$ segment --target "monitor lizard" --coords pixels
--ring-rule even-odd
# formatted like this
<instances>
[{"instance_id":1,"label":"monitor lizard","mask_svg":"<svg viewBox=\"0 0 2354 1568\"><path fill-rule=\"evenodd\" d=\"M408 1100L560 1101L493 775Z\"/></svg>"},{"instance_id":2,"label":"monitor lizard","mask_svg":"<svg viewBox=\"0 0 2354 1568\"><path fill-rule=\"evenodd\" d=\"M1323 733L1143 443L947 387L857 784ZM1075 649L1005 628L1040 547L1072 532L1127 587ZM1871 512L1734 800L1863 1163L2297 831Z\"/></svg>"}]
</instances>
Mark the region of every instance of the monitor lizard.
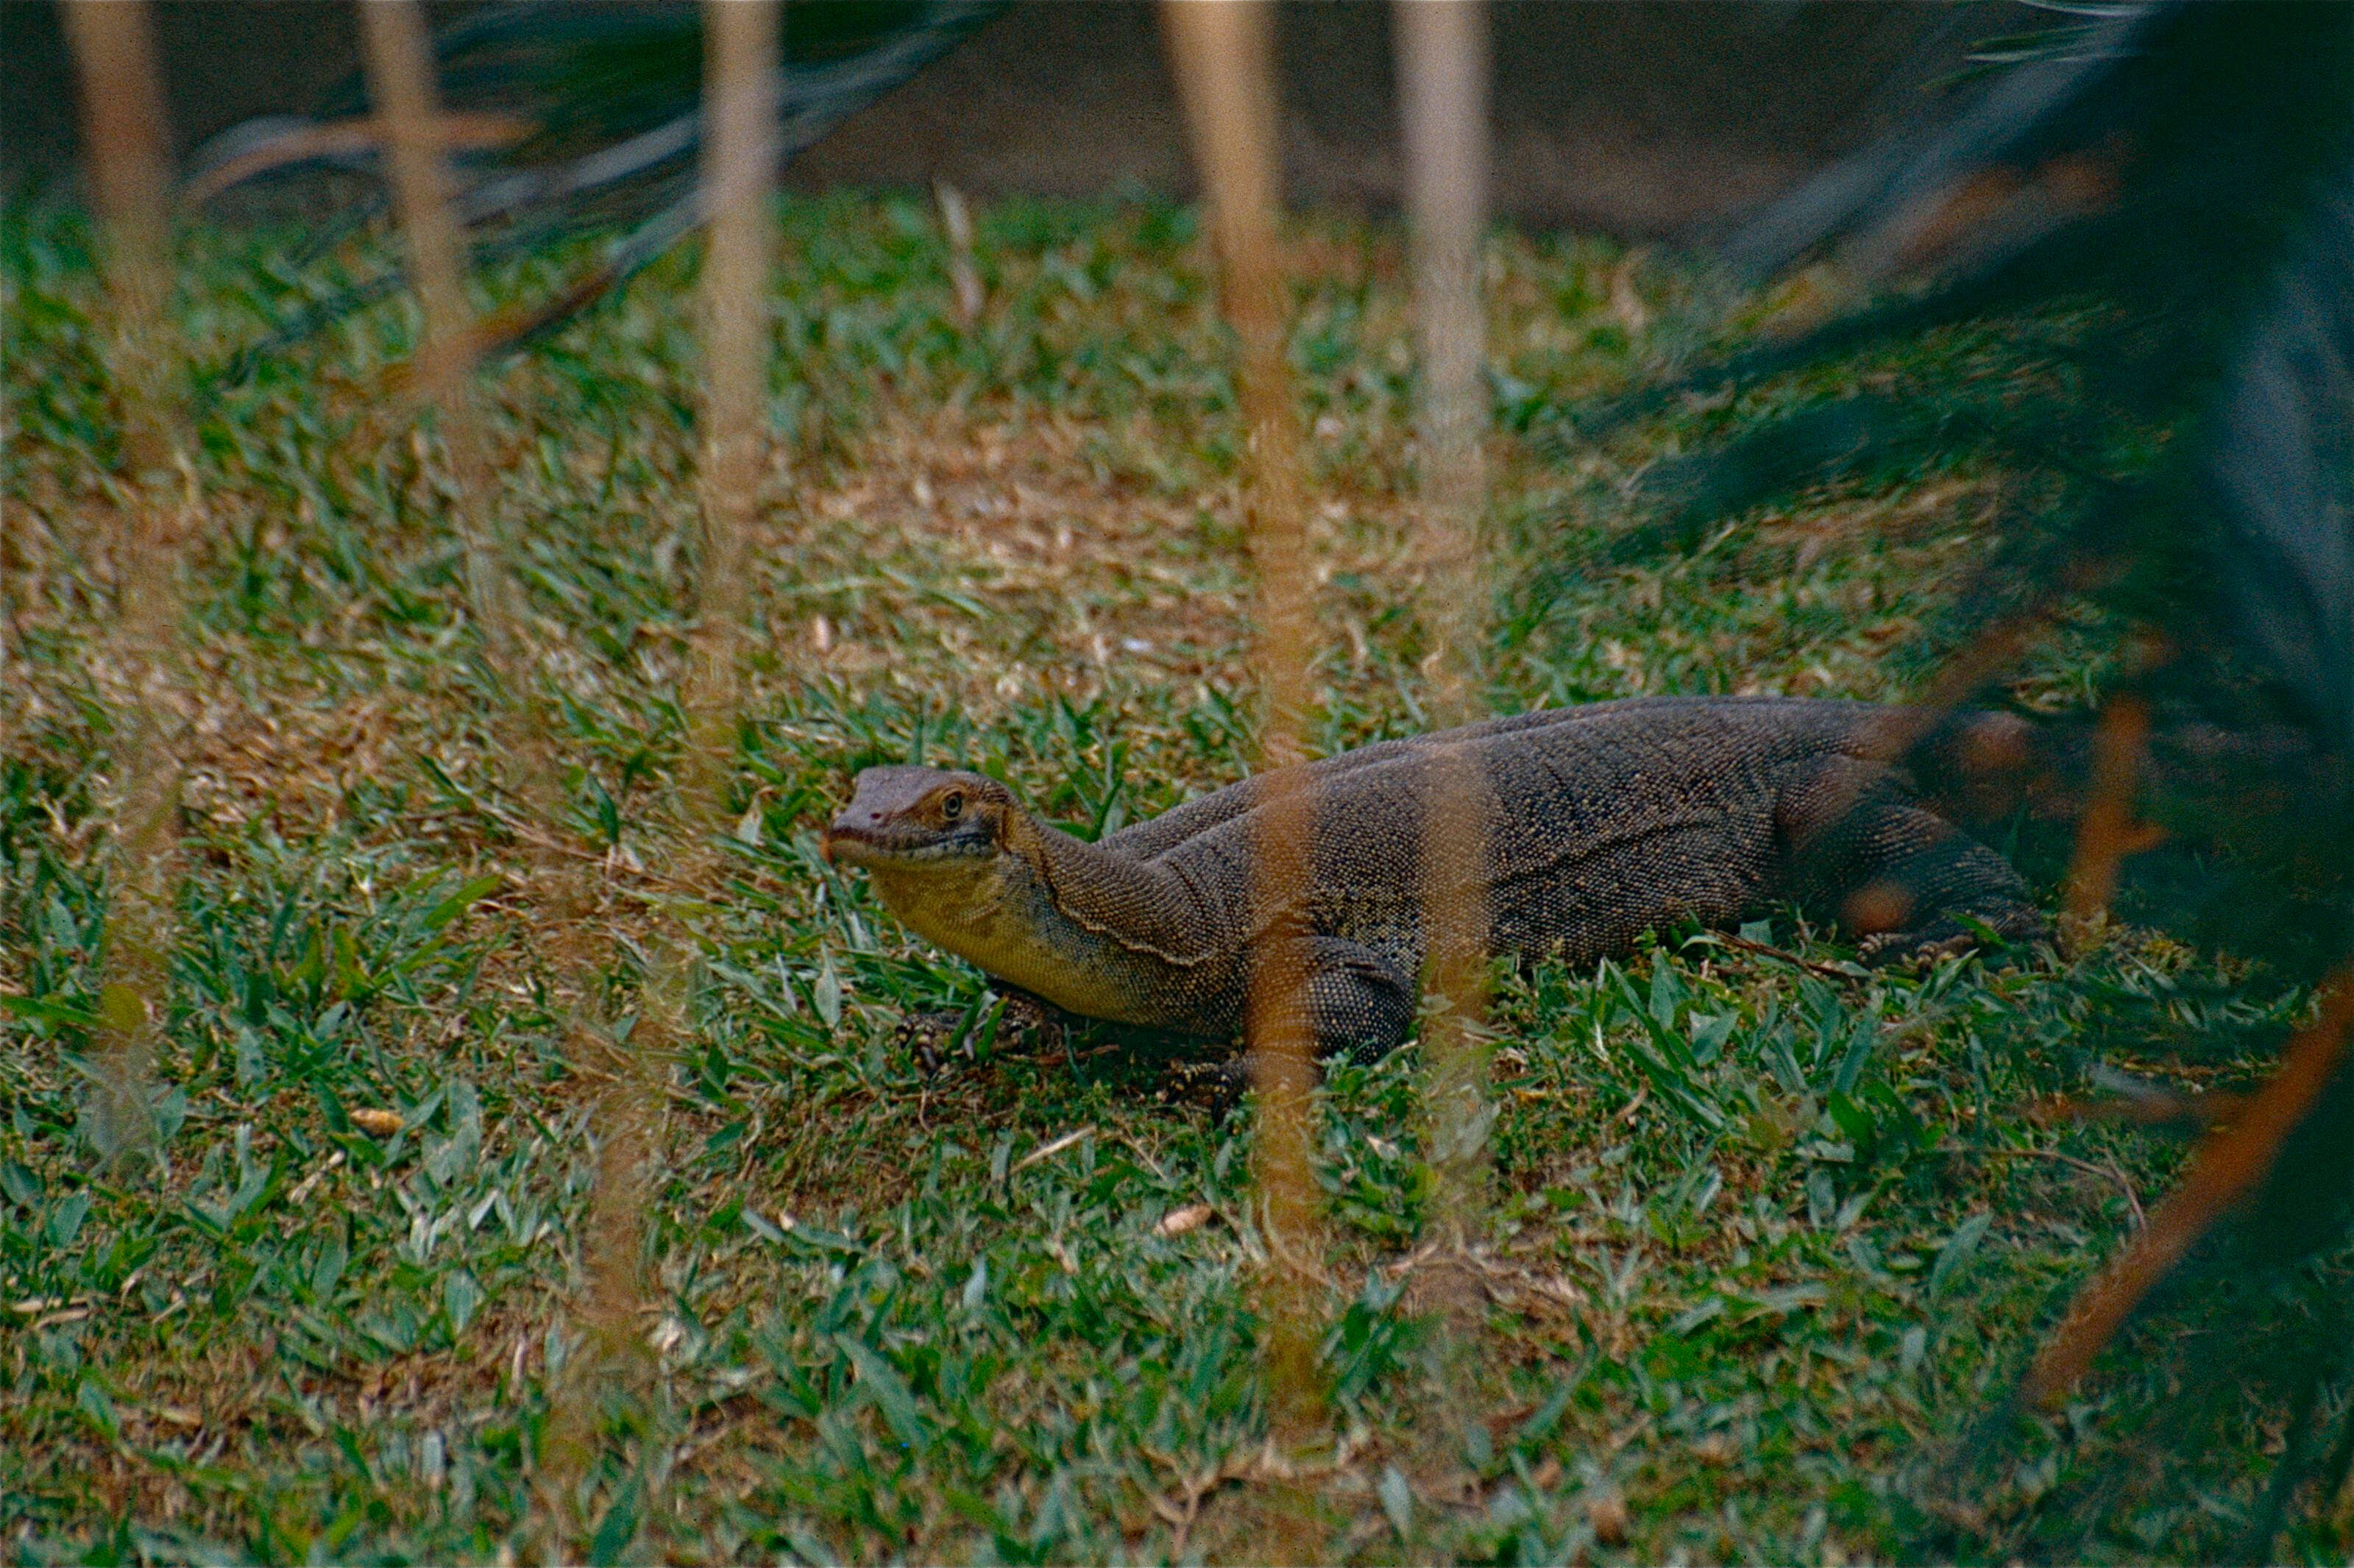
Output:
<instances>
[{"instance_id":1,"label":"monitor lizard","mask_svg":"<svg viewBox=\"0 0 2354 1568\"><path fill-rule=\"evenodd\" d=\"M1879 760L1913 712L1859 703L1769 698L1659 697L1545 710L1360 748L1304 766L1313 822L1302 885L1269 889L1257 872L1268 775L1225 788L1090 843L1040 821L1002 782L976 772L907 766L868 767L820 842L830 862L865 867L887 908L917 934L1067 1012L1152 1029L1231 1038L1240 1028L1255 945L1278 931L1299 943L1317 1054L1371 1061L1402 1042L1416 1015L1426 942L1416 863L1431 790L1473 784L1460 808L1483 811L1484 874L1469 907L1486 906L1490 952L1586 964L1630 951L1644 935L1689 921L1725 928L1783 900L1845 925L1869 963L1956 950L1988 928L2008 941L2035 938L2046 927L2016 870L1940 811L1953 808L1921 784L1967 779L2018 753L2023 722L1984 713L1946 723L1897 770ZM1436 766L1442 746L1472 768Z\"/></svg>"}]
</instances>

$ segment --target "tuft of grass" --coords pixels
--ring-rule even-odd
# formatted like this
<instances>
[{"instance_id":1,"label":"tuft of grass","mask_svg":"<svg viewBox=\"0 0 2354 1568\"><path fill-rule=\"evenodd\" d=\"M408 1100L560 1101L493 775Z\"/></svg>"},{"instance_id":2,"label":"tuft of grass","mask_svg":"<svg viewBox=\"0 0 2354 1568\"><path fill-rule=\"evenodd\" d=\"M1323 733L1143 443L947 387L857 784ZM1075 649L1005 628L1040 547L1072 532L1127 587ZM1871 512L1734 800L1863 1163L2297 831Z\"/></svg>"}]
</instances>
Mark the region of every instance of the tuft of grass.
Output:
<instances>
[{"instance_id":1,"label":"tuft of grass","mask_svg":"<svg viewBox=\"0 0 2354 1568\"><path fill-rule=\"evenodd\" d=\"M821 860L812 831L858 766L954 760L1012 780L1058 820L1105 832L1234 778L1249 764L1239 422L1193 216L1150 205L1008 202L975 214L972 257L986 304L960 321L949 248L913 198L831 196L778 208L786 261L767 416L792 459L762 480L751 539L743 715L730 750L718 888L682 887L673 865L691 606L695 402L691 254L480 383L499 522L521 543L526 633L545 655L530 694L559 766L561 814L537 809L488 716L493 691L467 624L461 538L438 461L381 394L418 324L392 304L249 380L202 388L195 460L214 527L192 543L183 833L171 996L154 1065L163 1159L111 1172L77 1140L110 895L101 815L124 746L89 544L120 461L93 335L99 292L71 214L15 211L0 248L5 313L5 589L15 623L0 760L0 1551L22 1559L489 1559L537 1549L548 1477L578 1446L565 1505L594 1559L1205 1560L1246 1555L1281 1499L1305 1496L1330 1556L1362 1561L2200 1555L2222 1549L2261 1494L2284 1404L2262 1368L2219 1406L2170 1408L2166 1355L2198 1325L2147 1330L2029 1438L2015 1467L1958 1496L1949 1459L2023 1363L2035 1334L2163 1187L2178 1150L2138 1132L2044 1125L2040 1097L2083 1087L2088 987L2141 997L2154 1030L2225 977L2159 937L2122 930L2070 972L1952 962L1924 975L1845 976L1841 953L1787 919L1751 935L1807 962L1666 932L1638 958L1499 976L1485 1305L1473 1375L1442 1355L1415 1292L1430 1176L1411 1049L1319 1093L1313 1128L1332 1248L1321 1260L1320 1351L1337 1407L1331 1460L1288 1475L1270 1467L1251 1307L1267 1248L1252 1218L1248 1130L1156 1100L1160 1048L1107 1029L1050 1045L1016 1038L970 968L927 948ZM1487 703L1501 710L1663 690L1899 695L2005 482L1995 471L1863 476L1704 529L1696 549L1663 564L1610 565L1607 542L1652 519L1629 482L1702 431L1758 417L1773 388L1723 408L1681 408L1598 448L1541 452L1514 426L1584 394L1628 385L1683 344L1764 325L1770 303L1730 318L1673 262L1586 239L1490 238L1497 554ZM1425 635L1410 603L1410 415L1398 236L1341 220L1308 220L1289 238L1321 643L1310 741L1320 751L1423 722ZM610 1064L645 1005L663 932L695 934L690 1030L661 1068L641 1241L642 1379L590 1402L584 1436L551 1424L592 1327L577 1319ZM349 256L287 268L266 230L183 236L178 324L208 365L332 285ZM2094 1496L2107 1453L2162 1421L2206 1423L2215 1438L2190 1470ZM907 1012L968 1009L979 1060L927 1081L896 1041ZM2349 1283L2348 1258L2232 1306L2295 1328ZM2016 694L2060 706L2083 688L2064 636L2035 656ZM1998 389L2034 372L1984 335L1929 344ZM2342 1505L2281 1548L2300 1561L2343 1561L2354 1537ZM2243 989L2251 1041L2294 1016L2297 997ZM2254 1047L2204 1069L2222 1086L2254 1076ZM597 1005L576 1007L559 978L585 972Z\"/></svg>"}]
</instances>

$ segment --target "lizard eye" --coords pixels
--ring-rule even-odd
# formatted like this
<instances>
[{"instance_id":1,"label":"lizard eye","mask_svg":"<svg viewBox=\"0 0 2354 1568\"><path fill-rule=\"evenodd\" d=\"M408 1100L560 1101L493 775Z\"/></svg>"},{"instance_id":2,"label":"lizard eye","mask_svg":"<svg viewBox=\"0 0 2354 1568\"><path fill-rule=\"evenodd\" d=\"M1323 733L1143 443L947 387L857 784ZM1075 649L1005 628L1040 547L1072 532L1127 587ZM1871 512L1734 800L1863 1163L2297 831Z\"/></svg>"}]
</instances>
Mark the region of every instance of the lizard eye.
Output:
<instances>
[{"instance_id":1,"label":"lizard eye","mask_svg":"<svg viewBox=\"0 0 2354 1568\"><path fill-rule=\"evenodd\" d=\"M951 791L941 799L940 809L945 821L954 821L961 816L965 804L965 797L960 791Z\"/></svg>"}]
</instances>

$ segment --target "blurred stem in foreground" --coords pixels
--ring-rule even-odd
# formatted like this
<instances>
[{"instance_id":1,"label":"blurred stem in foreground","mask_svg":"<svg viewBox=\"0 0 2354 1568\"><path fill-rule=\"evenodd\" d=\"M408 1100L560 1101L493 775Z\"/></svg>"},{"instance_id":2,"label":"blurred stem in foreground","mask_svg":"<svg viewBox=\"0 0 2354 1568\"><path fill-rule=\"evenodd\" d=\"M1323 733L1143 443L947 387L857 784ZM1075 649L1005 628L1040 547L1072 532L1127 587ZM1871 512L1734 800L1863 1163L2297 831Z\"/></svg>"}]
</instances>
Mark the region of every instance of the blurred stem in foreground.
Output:
<instances>
[{"instance_id":1,"label":"blurred stem in foreground","mask_svg":"<svg viewBox=\"0 0 2354 1568\"><path fill-rule=\"evenodd\" d=\"M1250 436L1246 493L1250 545L1259 581L1257 670L1266 698L1260 764L1274 776L1262 806L1257 898L1277 912L1253 973L1245 1032L1260 1102L1256 1167L1272 1263L1267 1274L1264 1372L1272 1438L1279 1446L1303 1445L1321 1430L1325 1403L1318 1373L1314 1275L1322 1247L1310 1160L1310 1097L1315 1075L1301 952L1286 935L1297 931L1314 806L1304 776L1272 772L1302 760L1313 630L1299 439L1285 347L1285 297L1277 228L1279 190L1271 5L1257 0L1214 4L1165 0L1161 18L1205 191L1222 275L1222 307L1238 342L1238 395ZM1310 1551L1306 1539L1281 1544Z\"/></svg>"},{"instance_id":2,"label":"blurred stem in foreground","mask_svg":"<svg viewBox=\"0 0 2354 1568\"><path fill-rule=\"evenodd\" d=\"M429 37L416 0L366 0L360 6L368 83L425 326L415 363L415 386L434 416L446 457L451 517L464 553L470 597L497 696L487 717L493 745L520 772L519 788L531 818L552 825L561 821L561 793L552 744L534 714L525 643L515 610L513 557L494 524L498 485L479 421L472 384L475 326L464 289L461 237L451 211ZM589 1532L583 1486L591 1470L601 1409L615 1370L629 1364L638 1314L648 1137L632 1050L618 1049L587 1020L594 973L582 942L594 896L583 870L543 852L535 869L558 951L552 956L572 997L571 1049L605 1057L612 1085L591 1118L598 1142L588 1217L580 1244L588 1343L567 1353L561 1380L552 1390L539 1483L552 1549L558 1556Z\"/></svg>"},{"instance_id":3,"label":"blurred stem in foreground","mask_svg":"<svg viewBox=\"0 0 2354 1568\"><path fill-rule=\"evenodd\" d=\"M1486 481L1482 446L1487 404L1481 270L1489 168L1487 14L1479 0L1397 0L1394 7L1420 376L1417 389L1419 504L1416 514L1432 722L1441 729L1473 722L1479 715ZM1443 1243L1470 1245L1484 1205L1490 1110L1484 1013L1487 907L1484 891L1486 786L1477 768L1454 747L1441 747L1431 758L1437 778L1423 827L1422 874L1428 1007L1420 1031L1428 1089L1429 1148L1437 1181L1431 1213ZM1456 1272L1459 1296L1472 1283Z\"/></svg>"},{"instance_id":4,"label":"blurred stem in foreground","mask_svg":"<svg viewBox=\"0 0 2354 1568\"><path fill-rule=\"evenodd\" d=\"M690 1042L698 947L692 916L720 872L712 839L727 806L738 702L735 663L748 600L745 585L760 485L769 461L766 417L770 334L768 307L775 226L769 204L780 144L774 111L779 60L779 10L774 0L706 0L703 185L711 215L702 277L705 378L695 615L679 694L684 728L671 882L677 892L658 940L642 1021L611 1089L598 1105L599 1157L583 1256L589 1323L605 1358L642 1359L649 1213L663 1154L661 1076ZM582 1423L594 1415L576 1384L568 1425L574 1464L585 1465L593 1435ZM641 1442L652 1436L666 1454L676 1429L668 1409L642 1410ZM563 1500L577 1507L583 1536L588 1525L582 1471L571 1475ZM637 1463L648 1487L668 1470L666 1460ZM633 1506L618 1490L610 1509ZM642 1502L640 1517L658 1517Z\"/></svg>"},{"instance_id":5,"label":"blurred stem in foreground","mask_svg":"<svg viewBox=\"0 0 2354 1568\"><path fill-rule=\"evenodd\" d=\"M101 221L110 319L106 335L122 433L122 481L110 490L115 527L109 544L117 589L117 624L105 662L120 678L122 719L113 757L115 854L93 1065L97 1070L83 1128L94 1149L109 1160L154 1146L156 1135L148 1082L166 999L178 850L179 617L177 564L181 539L197 525L199 503L181 428L166 313L170 284L166 121L149 8L143 0L73 0L63 15L80 76L89 175Z\"/></svg>"},{"instance_id":6,"label":"blurred stem in foreground","mask_svg":"<svg viewBox=\"0 0 2354 1568\"><path fill-rule=\"evenodd\" d=\"M779 61L779 11L774 0L713 0L706 7L706 139L703 178L711 210L708 250L702 277L706 375L697 600L684 704L689 729L688 777L690 812L726 809L728 737L737 705L734 660L746 607L745 579L759 490L769 455L765 416L771 334L768 306L775 227L769 203L780 143L772 107Z\"/></svg>"},{"instance_id":7,"label":"blurred stem in foreground","mask_svg":"<svg viewBox=\"0 0 2354 1568\"><path fill-rule=\"evenodd\" d=\"M2109 696L2103 705L2093 742L2091 779L2086 807L2079 821L2076 843L2065 881L2060 938L2069 951L2081 951L2096 940L2099 924L2114 897L2124 861L2163 840L2163 832L2135 820L2134 807L2149 739L2151 718L2148 702L2134 691L2120 691Z\"/></svg>"},{"instance_id":8,"label":"blurred stem in foreground","mask_svg":"<svg viewBox=\"0 0 2354 1568\"><path fill-rule=\"evenodd\" d=\"M2279 1070L2248 1097L2235 1118L2204 1135L2180 1183L2151 1214L2147 1224L2094 1280L2079 1292L2063 1321L2044 1342L2015 1396L2020 1405L2051 1407L2070 1393L2087 1372L2094 1357L2224 1214L2246 1202L2273 1170L2284 1145L2324 1093L2354 1044L2354 969L2341 968L2323 982L2315 998L2313 1020L2287 1043Z\"/></svg>"},{"instance_id":9,"label":"blurred stem in foreground","mask_svg":"<svg viewBox=\"0 0 2354 1568\"><path fill-rule=\"evenodd\" d=\"M470 594L488 657L510 703L524 701L509 568L492 524L490 466L472 404L472 316L463 288L464 264L460 231L451 213L429 38L416 0L365 0L360 5L368 79L424 323L424 342L416 357L418 387L434 409L455 485L453 514L466 558Z\"/></svg>"}]
</instances>

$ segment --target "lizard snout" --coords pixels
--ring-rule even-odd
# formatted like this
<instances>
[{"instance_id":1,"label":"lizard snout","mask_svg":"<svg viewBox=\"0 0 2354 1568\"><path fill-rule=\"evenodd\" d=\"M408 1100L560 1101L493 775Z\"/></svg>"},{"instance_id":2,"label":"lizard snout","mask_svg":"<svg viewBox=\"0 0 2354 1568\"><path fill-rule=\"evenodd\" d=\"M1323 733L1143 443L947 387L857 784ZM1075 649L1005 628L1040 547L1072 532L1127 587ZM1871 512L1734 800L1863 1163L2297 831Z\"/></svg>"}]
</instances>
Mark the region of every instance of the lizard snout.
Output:
<instances>
[{"instance_id":1,"label":"lizard snout","mask_svg":"<svg viewBox=\"0 0 2354 1568\"><path fill-rule=\"evenodd\" d=\"M837 863L837 848L843 844L860 845L875 843L887 814L882 810L859 810L854 802L838 815L821 834L819 845L822 857L829 863Z\"/></svg>"}]
</instances>

